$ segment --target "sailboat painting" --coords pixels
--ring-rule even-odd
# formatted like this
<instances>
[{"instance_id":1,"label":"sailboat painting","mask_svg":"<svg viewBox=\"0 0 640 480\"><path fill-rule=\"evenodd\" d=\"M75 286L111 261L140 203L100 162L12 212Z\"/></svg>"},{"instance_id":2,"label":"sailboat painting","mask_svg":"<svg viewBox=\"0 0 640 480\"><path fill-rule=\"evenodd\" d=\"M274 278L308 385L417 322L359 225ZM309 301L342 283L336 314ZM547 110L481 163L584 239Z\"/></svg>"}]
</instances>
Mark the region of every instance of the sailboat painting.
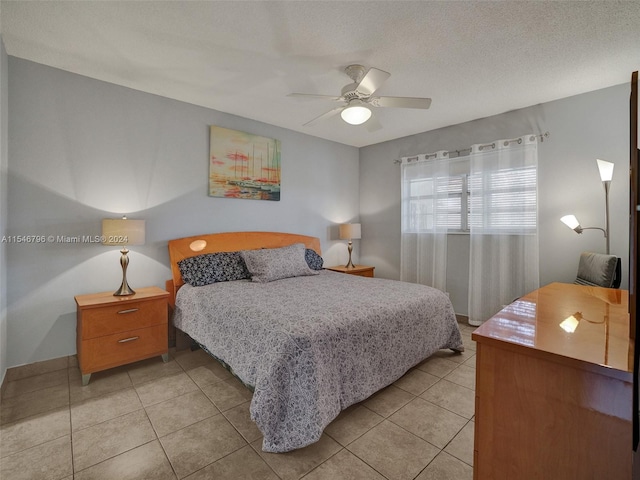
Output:
<instances>
[{"instance_id":1,"label":"sailboat painting","mask_svg":"<svg viewBox=\"0 0 640 480\"><path fill-rule=\"evenodd\" d=\"M281 141L247 133L211 125L210 130L209 183L209 196L218 197L254 199L280 201L281 146Z\"/></svg>"}]
</instances>

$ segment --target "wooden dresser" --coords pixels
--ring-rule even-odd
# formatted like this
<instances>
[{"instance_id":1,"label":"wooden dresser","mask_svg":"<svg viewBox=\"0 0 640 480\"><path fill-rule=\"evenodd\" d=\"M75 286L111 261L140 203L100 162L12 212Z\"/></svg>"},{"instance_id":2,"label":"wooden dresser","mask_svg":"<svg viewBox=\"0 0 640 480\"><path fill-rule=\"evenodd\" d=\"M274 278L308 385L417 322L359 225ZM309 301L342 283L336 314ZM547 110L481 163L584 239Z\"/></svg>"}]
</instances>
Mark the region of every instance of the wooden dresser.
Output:
<instances>
[{"instance_id":1,"label":"wooden dresser","mask_svg":"<svg viewBox=\"0 0 640 480\"><path fill-rule=\"evenodd\" d=\"M374 271L375 267L372 266L356 265L354 267L348 268L344 266L340 266L326 267L327 270L354 275L368 277L374 277Z\"/></svg>"},{"instance_id":2,"label":"wooden dresser","mask_svg":"<svg viewBox=\"0 0 640 480\"><path fill-rule=\"evenodd\" d=\"M168 292L156 287L138 288L133 296L115 296L110 292L75 296L77 311L77 353L83 386L88 384L92 373L140 360L161 355L164 361L168 361Z\"/></svg>"},{"instance_id":3,"label":"wooden dresser","mask_svg":"<svg viewBox=\"0 0 640 480\"><path fill-rule=\"evenodd\" d=\"M517 300L479 327L471 336L477 343L476 374L476 404L474 458L474 480L527 479L630 479L632 466L632 389L633 345L629 338L628 291L557 283L552 283Z\"/></svg>"}]
</instances>

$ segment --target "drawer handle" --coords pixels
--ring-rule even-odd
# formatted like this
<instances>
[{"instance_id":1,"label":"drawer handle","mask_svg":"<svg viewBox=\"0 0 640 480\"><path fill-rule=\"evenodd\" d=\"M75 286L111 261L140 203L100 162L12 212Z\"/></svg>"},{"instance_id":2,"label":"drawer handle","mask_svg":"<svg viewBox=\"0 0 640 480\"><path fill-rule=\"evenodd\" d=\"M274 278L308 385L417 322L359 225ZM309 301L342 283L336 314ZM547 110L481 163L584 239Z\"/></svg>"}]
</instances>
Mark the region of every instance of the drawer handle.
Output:
<instances>
[{"instance_id":1,"label":"drawer handle","mask_svg":"<svg viewBox=\"0 0 640 480\"><path fill-rule=\"evenodd\" d=\"M135 312L139 310L138 308L133 308L131 309L123 310L116 313L120 314L124 314L131 313Z\"/></svg>"},{"instance_id":2,"label":"drawer handle","mask_svg":"<svg viewBox=\"0 0 640 480\"><path fill-rule=\"evenodd\" d=\"M124 343L132 341L139 339L139 336L134 336L136 337L131 337L120 340L118 340L118 343Z\"/></svg>"}]
</instances>

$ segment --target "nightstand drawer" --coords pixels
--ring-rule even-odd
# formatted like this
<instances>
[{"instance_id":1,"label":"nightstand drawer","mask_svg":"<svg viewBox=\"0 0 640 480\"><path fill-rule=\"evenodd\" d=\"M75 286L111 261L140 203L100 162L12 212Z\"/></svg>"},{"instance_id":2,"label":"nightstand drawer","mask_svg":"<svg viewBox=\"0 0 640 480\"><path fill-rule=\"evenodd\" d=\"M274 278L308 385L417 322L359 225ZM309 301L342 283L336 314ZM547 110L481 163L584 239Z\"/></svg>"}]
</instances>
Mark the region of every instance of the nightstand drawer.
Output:
<instances>
[{"instance_id":1,"label":"nightstand drawer","mask_svg":"<svg viewBox=\"0 0 640 480\"><path fill-rule=\"evenodd\" d=\"M110 305L97 308L86 309L82 313L82 339L84 340L150 326L162 324L166 328L168 314L166 299L161 298L157 300L149 300Z\"/></svg>"},{"instance_id":2,"label":"nightstand drawer","mask_svg":"<svg viewBox=\"0 0 640 480\"><path fill-rule=\"evenodd\" d=\"M371 269L359 271L355 271L350 273L352 275L367 277L374 277L374 271L372 267Z\"/></svg>"},{"instance_id":3,"label":"nightstand drawer","mask_svg":"<svg viewBox=\"0 0 640 480\"><path fill-rule=\"evenodd\" d=\"M120 365L141 359L163 354L168 351L168 335L166 323L145 328L127 331L82 341L81 347L82 353L80 366L83 374L105 369Z\"/></svg>"},{"instance_id":4,"label":"nightstand drawer","mask_svg":"<svg viewBox=\"0 0 640 480\"><path fill-rule=\"evenodd\" d=\"M358 276L369 277L374 278L374 273L375 267L371 266L359 265L355 265L354 267L336 266L329 267L325 267L326 270L336 271L335 272Z\"/></svg>"}]
</instances>

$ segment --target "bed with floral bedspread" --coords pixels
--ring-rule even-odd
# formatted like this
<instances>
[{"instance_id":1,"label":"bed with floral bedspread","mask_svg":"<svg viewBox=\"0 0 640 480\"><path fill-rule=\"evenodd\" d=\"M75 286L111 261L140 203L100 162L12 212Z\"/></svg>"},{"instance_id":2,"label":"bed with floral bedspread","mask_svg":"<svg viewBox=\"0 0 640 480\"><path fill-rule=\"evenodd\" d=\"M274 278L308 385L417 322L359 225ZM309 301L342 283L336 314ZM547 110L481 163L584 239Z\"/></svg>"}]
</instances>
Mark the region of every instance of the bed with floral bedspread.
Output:
<instances>
[{"instance_id":1,"label":"bed with floral bedspread","mask_svg":"<svg viewBox=\"0 0 640 480\"><path fill-rule=\"evenodd\" d=\"M344 409L394 382L411 368L440 349L463 350L463 344L451 303L443 292L426 286L391 280L367 278L324 270L316 274L260 282L244 280L218 282L203 286L183 285L177 293L173 323L230 367L238 378L254 389L250 410L252 418L264 435L263 451L284 452L303 447L319 440L324 428Z\"/></svg>"}]
</instances>

